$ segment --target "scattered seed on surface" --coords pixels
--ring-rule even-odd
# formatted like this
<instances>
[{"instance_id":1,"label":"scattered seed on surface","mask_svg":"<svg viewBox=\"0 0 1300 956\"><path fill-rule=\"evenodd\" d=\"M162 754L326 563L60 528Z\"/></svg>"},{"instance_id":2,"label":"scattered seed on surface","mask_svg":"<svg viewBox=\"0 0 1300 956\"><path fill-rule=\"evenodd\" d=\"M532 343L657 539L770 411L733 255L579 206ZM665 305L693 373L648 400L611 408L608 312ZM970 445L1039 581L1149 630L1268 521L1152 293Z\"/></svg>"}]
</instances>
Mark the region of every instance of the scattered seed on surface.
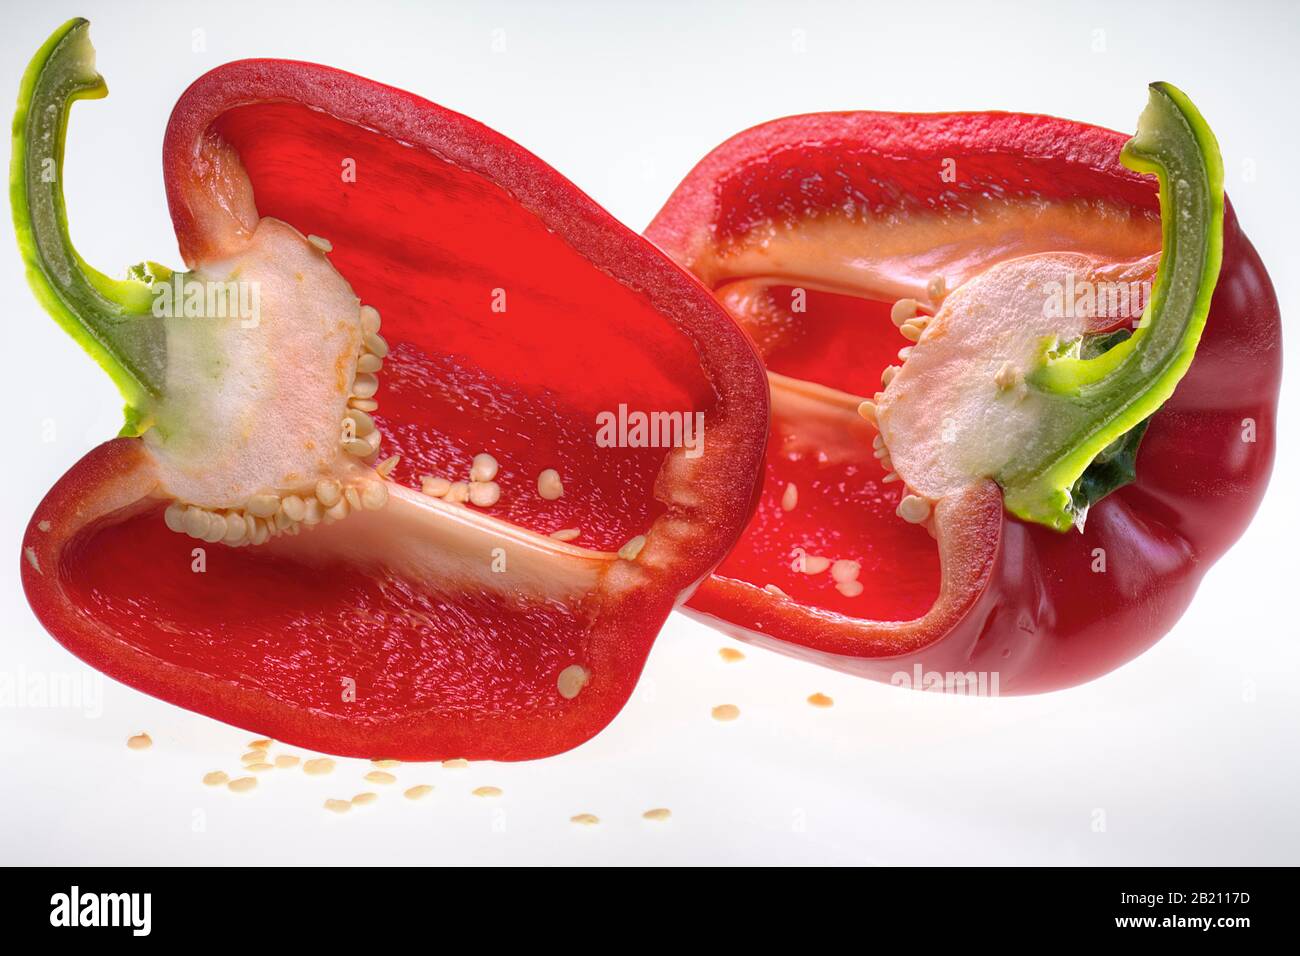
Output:
<instances>
[{"instance_id":1,"label":"scattered seed on surface","mask_svg":"<svg viewBox=\"0 0 1300 956\"><path fill-rule=\"evenodd\" d=\"M994 377L995 385L1001 390L1005 390L1009 389L1018 383L1020 377L1017 369L1011 362L1005 361L996 373Z\"/></svg>"},{"instance_id":2,"label":"scattered seed on surface","mask_svg":"<svg viewBox=\"0 0 1300 956\"><path fill-rule=\"evenodd\" d=\"M362 411L358 408L347 408L347 418L342 421L345 428L349 420L352 424L352 437L363 438L374 431L374 420L368 411Z\"/></svg>"},{"instance_id":3,"label":"scattered seed on surface","mask_svg":"<svg viewBox=\"0 0 1300 956\"><path fill-rule=\"evenodd\" d=\"M480 786L472 791L473 796L488 798L493 798L501 796L503 792L500 788L493 786Z\"/></svg>"},{"instance_id":4,"label":"scattered seed on surface","mask_svg":"<svg viewBox=\"0 0 1300 956\"><path fill-rule=\"evenodd\" d=\"M292 521L302 521L306 515L306 505L304 500L300 497L296 495L286 495L282 501L281 508L285 515Z\"/></svg>"},{"instance_id":5,"label":"scattered seed on surface","mask_svg":"<svg viewBox=\"0 0 1300 956\"><path fill-rule=\"evenodd\" d=\"M728 722L736 720L740 714L738 706L731 704L725 704L713 707L711 712L714 720L722 722Z\"/></svg>"},{"instance_id":6,"label":"scattered seed on surface","mask_svg":"<svg viewBox=\"0 0 1300 956\"><path fill-rule=\"evenodd\" d=\"M246 765L252 763L261 762L266 759L266 751L262 750L253 750L243 754L240 759L242 763Z\"/></svg>"},{"instance_id":7,"label":"scattered seed on surface","mask_svg":"<svg viewBox=\"0 0 1300 956\"><path fill-rule=\"evenodd\" d=\"M831 565L831 560L825 556L805 555L802 560L802 570L804 574L811 575L819 574L827 570Z\"/></svg>"},{"instance_id":8,"label":"scattered seed on surface","mask_svg":"<svg viewBox=\"0 0 1300 956\"><path fill-rule=\"evenodd\" d=\"M275 758L274 765L278 768L285 769L292 768L298 765L300 761L300 757L293 755L280 755Z\"/></svg>"},{"instance_id":9,"label":"scattered seed on surface","mask_svg":"<svg viewBox=\"0 0 1300 956\"><path fill-rule=\"evenodd\" d=\"M333 479L322 479L316 484L315 495L321 505L327 508L335 506L342 498L342 489L340 483Z\"/></svg>"},{"instance_id":10,"label":"scattered seed on surface","mask_svg":"<svg viewBox=\"0 0 1300 956\"><path fill-rule=\"evenodd\" d=\"M354 377L353 388L353 394L357 397L363 399L368 399L373 397L377 392L379 384L378 380L374 374L370 373L359 373Z\"/></svg>"},{"instance_id":11,"label":"scattered seed on surface","mask_svg":"<svg viewBox=\"0 0 1300 956\"><path fill-rule=\"evenodd\" d=\"M914 298L903 298L896 301L891 308L891 319L896 326L901 326L917 315L919 304Z\"/></svg>"},{"instance_id":12,"label":"scattered seed on surface","mask_svg":"<svg viewBox=\"0 0 1300 956\"><path fill-rule=\"evenodd\" d=\"M208 786L218 786L226 783L229 779L228 775L223 771L213 771L204 775L203 779L203 783Z\"/></svg>"},{"instance_id":13,"label":"scattered seed on surface","mask_svg":"<svg viewBox=\"0 0 1300 956\"><path fill-rule=\"evenodd\" d=\"M841 559L834 562L831 566L831 575L833 580L838 583L858 579L861 568L859 562L846 559Z\"/></svg>"},{"instance_id":14,"label":"scattered seed on surface","mask_svg":"<svg viewBox=\"0 0 1300 956\"><path fill-rule=\"evenodd\" d=\"M264 762L258 762L254 763L245 764L245 769L251 772L260 773L274 769L274 765L272 763Z\"/></svg>"},{"instance_id":15,"label":"scattered seed on surface","mask_svg":"<svg viewBox=\"0 0 1300 956\"><path fill-rule=\"evenodd\" d=\"M941 275L935 275L929 281L927 285L927 295L932 302L938 302L946 296L947 291L945 277Z\"/></svg>"},{"instance_id":16,"label":"scattered seed on surface","mask_svg":"<svg viewBox=\"0 0 1300 956\"><path fill-rule=\"evenodd\" d=\"M671 818L672 814L671 810L667 808L654 808L644 812L642 815L643 819L660 822L665 821Z\"/></svg>"},{"instance_id":17,"label":"scattered seed on surface","mask_svg":"<svg viewBox=\"0 0 1300 956\"><path fill-rule=\"evenodd\" d=\"M481 453L473 457L470 473L471 480L477 482L492 482L498 474L499 464L495 457L487 453Z\"/></svg>"},{"instance_id":18,"label":"scattered seed on surface","mask_svg":"<svg viewBox=\"0 0 1300 956\"><path fill-rule=\"evenodd\" d=\"M571 817L570 822L578 825L593 826L599 824L599 819L596 815L588 813L582 813Z\"/></svg>"},{"instance_id":19,"label":"scattered seed on surface","mask_svg":"<svg viewBox=\"0 0 1300 956\"><path fill-rule=\"evenodd\" d=\"M770 593L783 597L788 597L788 595L780 588L777 585L769 583L764 586L764 590Z\"/></svg>"},{"instance_id":20,"label":"scattered seed on surface","mask_svg":"<svg viewBox=\"0 0 1300 956\"><path fill-rule=\"evenodd\" d=\"M931 508L929 501L922 497L914 495L905 495L900 502L897 509L897 515L910 523L920 523L924 521L930 516Z\"/></svg>"},{"instance_id":21,"label":"scattered seed on surface","mask_svg":"<svg viewBox=\"0 0 1300 956\"><path fill-rule=\"evenodd\" d=\"M317 248L326 253L332 252L333 247L329 240L319 236L312 234L307 236L308 241Z\"/></svg>"},{"instance_id":22,"label":"scattered seed on surface","mask_svg":"<svg viewBox=\"0 0 1300 956\"><path fill-rule=\"evenodd\" d=\"M353 805L350 801L335 799L327 799L323 805L324 809L340 814L348 812Z\"/></svg>"},{"instance_id":23,"label":"scattered seed on surface","mask_svg":"<svg viewBox=\"0 0 1300 956\"><path fill-rule=\"evenodd\" d=\"M421 492L427 495L440 498L446 495L451 486L451 481L445 478L436 476L423 476L421 479Z\"/></svg>"},{"instance_id":24,"label":"scattered seed on surface","mask_svg":"<svg viewBox=\"0 0 1300 956\"><path fill-rule=\"evenodd\" d=\"M396 777L392 774L385 771L376 770L368 773L363 778L369 782L379 784L391 784L396 781Z\"/></svg>"},{"instance_id":25,"label":"scattered seed on surface","mask_svg":"<svg viewBox=\"0 0 1300 956\"><path fill-rule=\"evenodd\" d=\"M354 796L351 801L354 805L367 805L378 800L378 794L373 792L362 792Z\"/></svg>"},{"instance_id":26,"label":"scattered seed on surface","mask_svg":"<svg viewBox=\"0 0 1300 956\"><path fill-rule=\"evenodd\" d=\"M153 743L152 739L148 733L141 733L136 735L129 737L127 743L128 748L134 750L142 750L150 748Z\"/></svg>"},{"instance_id":27,"label":"scattered seed on surface","mask_svg":"<svg viewBox=\"0 0 1300 956\"><path fill-rule=\"evenodd\" d=\"M404 797L410 800L418 800L423 798L432 792L434 788L430 785L417 785L411 787L404 791Z\"/></svg>"},{"instance_id":28,"label":"scattered seed on surface","mask_svg":"<svg viewBox=\"0 0 1300 956\"><path fill-rule=\"evenodd\" d=\"M462 758L455 758L453 759L445 760L442 762L442 766L447 769L464 769L469 767L469 761Z\"/></svg>"},{"instance_id":29,"label":"scattered seed on surface","mask_svg":"<svg viewBox=\"0 0 1300 956\"><path fill-rule=\"evenodd\" d=\"M387 485L382 481L372 481L364 484L360 493L361 506L366 510L376 511L382 508L387 503L389 495Z\"/></svg>"},{"instance_id":30,"label":"scattered seed on surface","mask_svg":"<svg viewBox=\"0 0 1300 956\"><path fill-rule=\"evenodd\" d=\"M822 708L828 708L832 706L834 702L832 698L822 693L818 692L811 695L807 698L807 703L815 707Z\"/></svg>"},{"instance_id":31,"label":"scattered seed on surface","mask_svg":"<svg viewBox=\"0 0 1300 956\"><path fill-rule=\"evenodd\" d=\"M577 539L580 535L580 529L573 528L563 529L551 533L550 537L561 542L568 542Z\"/></svg>"},{"instance_id":32,"label":"scattered seed on surface","mask_svg":"<svg viewBox=\"0 0 1300 956\"><path fill-rule=\"evenodd\" d=\"M333 771L335 767L335 761L330 758L314 758L306 761L303 765L304 772L310 775L320 775L327 774Z\"/></svg>"},{"instance_id":33,"label":"scattered seed on surface","mask_svg":"<svg viewBox=\"0 0 1300 956\"><path fill-rule=\"evenodd\" d=\"M792 483L788 483L785 487L781 500L781 506L784 511L789 512L793 510L797 506L798 500L798 489L796 484Z\"/></svg>"},{"instance_id":34,"label":"scattered seed on surface","mask_svg":"<svg viewBox=\"0 0 1300 956\"><path fill-rule=\"evenodd\" d=\"M632 538L621 547L618 552L618 556L623 560L632 561L636 559L646 543L646 537L643 535L639 535Z\"/></svg>"},{"instance_id":35,"label":"scattered seed on surface","mask_svg":"<svg viewBox=\"0 0 1300 956\"><path fill-rule=\"evenodd\" d=\"M555 500L563 496L564 491L561 477L556 469L545 469L539 475L537 481L539 495L546 500Z\"/></svg>"},{"instance_id":36,"label":"scattered seed on surface","mask_svg":"<svg viewBox=\"0 0 1300 956\"><path fill-rule=\"evenodd\" d=\"M372 759L371 764L374 768L385 770L393 769L400 766L400 761L395 759L384 758L382 759Z\"/></svg>"},{"instance_id":37,"label":"scattered seed on surface","mask_svg":"<svg viewBox=\"0 0 1300 956\"><path fill-rule=\"evenodd\" d=\"M724 647L719 649L718 654L723 661L730 663L737 662L744 659L745 655L740 651L734 648Z\"/></svg>"},{"instance_id":38,"label":"scattered seed on surface","mask_svg":"<svg viewBox=\"0 0 1300 956\"><path fill-rule=\"evenodd\" d=\"M246 503L248 512L257 517L272 517L279 511L281 502L278 496L270 494L258 494L250 497Z\"/></svg>"},{"instance_id":39,"label":"scattered seed on surface","mask_svg":"<svg viewBox=\"0 0 1300 956\"><path fill-rule=\"evenodd\" d=\"M375 466L375 472L385 479L390 476L398 463L400 462L400 455L392 455Z\"/></svg>"},{"instance_id":40,"label":"scattered seed on surface","mask_svg":"<svg viewBox=\"0 0 1300 956\"><path fill-rule=\"evenodd\" d=\"M562 669L557 678L557 688L560 695L566 699L572 699L576 697L589 681L590 675L588 671L580 665L574 664Z\"/></svg>"},{"instance_id":41,"label":"scattered seed on surface","mask_svg":"<svg viewBox=\"0 0 1300 956\"><path fill-rule=\"evenodd\" d=\"M444 500L454 503L465 503L469 498L469 486L467 482L461 481L456 481L451 484L444 496Z\"/></svg>"},{"instance_id":42,"label":"scattered seed on surface","mask_svg":"<svg viewBox=\"0 0 1300 956\"><path fill-rule=\"evenodd\" d=\"M258 782L256 778L252 777L242 777L228 781L227 786L230 791L239 793L251 791L256 787Z\"/></svg>"},{"instance_id":43,"label":"scattered seed on surface","mask_svg":"<svg viewBox=\"0 0 1300 956\"><path fill-rule=\"evenodd\" d=\"M470 502L478 507L492 507L500 500L501 494L500 486L494 481L487 481L483 482L475 481L468 484L468 497Z\"/></svg>"},{"instance_id":44,"label":"scattered seed on surface","mask_svg":"<svg viewBox=\"0 0 1300 956\"><path fill-rule=\"evenodd\" d=\"M273 742L271 739L261 738L249 742L247 746L250 750L264 750L268 749L272 746Z\"/></svg>"},{"instance_id":45,"label":"scattered seed on surface","mask_svg":"<svg viewBox=\"0 0 1300 956\"><path fill-rule=\"evenodd\" d=\"M865 400L858 405L858 414L865 420L873 424L877 424L877 411L875 403L869 400Z\"/></svg>"},{"instance_id":46,"label":"scattered seed on surface","mask_svg":"<svg viewBox=\"0 0 1300 956\"><path fill-rule=\"evenodd\" d=\"M864 586L859 580L846 580L836 584L836 588L840 593L846 597L855 597L860 595L864 590Z\"/></svg>"}]
</instances>

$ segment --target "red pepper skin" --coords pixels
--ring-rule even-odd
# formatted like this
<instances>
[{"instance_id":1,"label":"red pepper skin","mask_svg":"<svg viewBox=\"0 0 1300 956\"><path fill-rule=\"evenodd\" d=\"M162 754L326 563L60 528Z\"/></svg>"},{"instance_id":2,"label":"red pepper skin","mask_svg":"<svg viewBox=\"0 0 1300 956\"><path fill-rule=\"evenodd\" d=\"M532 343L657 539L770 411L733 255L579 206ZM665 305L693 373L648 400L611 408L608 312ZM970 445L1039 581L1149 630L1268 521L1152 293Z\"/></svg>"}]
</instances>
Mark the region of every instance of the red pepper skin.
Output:
<instances>
[{"instance_id":1,"label":"red pepper skin","mask_svg":"<svg viewBox=\"0 0 1300 956\"><path fill-rule=\"evenodd\" d=\"M841 670L904 686L943 687L946 674L996 675L999 694L1037 693L1074 685L1106 673L1139 655L1171 628L1188 606L1202 576L1245 530L1264 492L1274 456L1276 407L1281 372L1280 315L1268 275L1229 205L1225 215L1223 264L1205 331L1192 367L1168 402L1154 415L1138 455L1137 479L1092 507L1083 533L1062 534L1015 519L1002 508L1000 489L991 480L960 502L945 502L950 527L939 535L943 585L931 609L913 621L883 621L826 611L770 592L721 568L692 597L687 611L739 639ZM711 152L680 185L647 230L649 238L716 289L731 277L715 272L730 242L759 226L794 223L852 205L864 219L941 210L959 216L988 195L1065 201L1110 200L1139 217L1159 212L1154 178L1140 177L1118 163L1123 134L1049 117L1000 113L917 115L843 112L775 120L740 134ZM770 482L753 523L727 561L785 561L758 532L781 494ZM843 526L833 529L868 546L871 534L841 509ZM942 160L955 157L958 182L943 181L936 173ZM1106 573L1092 573L1096 548L1105 549ZM1253 423L1253 441L1243 441L1248 419ZM761 325L750 332L761 343Z\"/></svg>"},{"instance_id":2,"label":"red pepper skin","mask_svg":"<svg viewBox=\"0 0 1300 956\"><path fill-rule=\"evenodd\" d=\"M207 546L207 572L191 573L193 540L165 529L148 450L140 439L116 438L91 451L58 482L36 509L23 540L23 586L37 619L71 652L106 674L146 693L274 739L339 755L407 759L532 759L571 749L603 729L626 703L661 624L679 600L720 561L753 512L769 412L763 369L750 343L700 284L537 158L484 126L407 93L324 66L266 60L229 63L196 80L174 109L163 146L166 183L180 248L190 264L220 254L224 174L209 146L214 129L241 154L261 213L334 240L332 260L364 302L379 305L390 345L376 419L404 460L395 477L409 486L419 473L464 473L475 451L500 449L503 498L495 513L544 536L556 527L581 526L584 546L607 551L650 528L650 540L638 560L602 564L595 590L573 601L503 597L483 589L455 590L439 574L425 581L386 567L383 554L354 554L348 537L368 514L254 547ZM705 414L707 441L699 458L666 460L664 450L595 449L590 411L615 407L621 395L657 408L695 407ZM551 504L523 491L545 463L569 462L565 497ZM599 364L573 340L581 305L609 310L587 330L603 351ZM495 284L508 287L513 314L492 318L506 330L497 341L481 320ZM556 673L574 662L589 670L588 684L569 700L556 691ZM357 160L356 188L340 180L340 160ZM445 224L462 211L465 224L457 236ZM549 324L556 338L549 346L537 326ZM497 217L476 226L480 207ZM521 419L511 402L532 403Z\"/></svg>"}]
</instances>

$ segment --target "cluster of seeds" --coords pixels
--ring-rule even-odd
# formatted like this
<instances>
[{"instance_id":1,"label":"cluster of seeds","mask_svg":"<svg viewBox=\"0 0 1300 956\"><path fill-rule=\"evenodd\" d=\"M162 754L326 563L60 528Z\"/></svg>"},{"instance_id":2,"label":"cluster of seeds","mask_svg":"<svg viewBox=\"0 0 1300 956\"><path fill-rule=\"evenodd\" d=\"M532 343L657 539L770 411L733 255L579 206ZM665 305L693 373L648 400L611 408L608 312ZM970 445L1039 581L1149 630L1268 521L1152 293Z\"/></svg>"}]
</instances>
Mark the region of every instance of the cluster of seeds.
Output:
<instances>
[{"instance_id":1,"label":"cluster of seeds","mask_svg":"<svg viewBox=\"0 0 1300 956\"><path fill-rule=\"evenodd\" d=\"M304 762L297 755L283 754L272 757L269 752L275 742L268 738L260 738L249 742L246 751L240 758L244 769L251 773L262 773L274 769L289 769L301 765L305 773L311 775L329 774L336 768L335 760L326 757L310 759ZM257 789L258 780L252 776L232 778L225 771L215 770L204 775L201 782L208 787L225 786L230 792L245 793ZM323 809L336 814L348 813L353 807L370 805L378 801L379 793L372 791L363 791L348 799L328 798L322 803ZM374 769L363 775L366 782L386 786L398 782L394 772L400 765L400 761L392 759L375 759L370 762ZM403 789L403 796L410 801L422 800L436 789L430 784L418 784ZM641 816L645 821L665 822L672 817L671 809L659 807L645 811ZM152 738L144 732L128 737L127 746L134 750L148 749L152 744ZM487 785L474 788L470 795L481 798L500 798L505 792L499 787ZM595 814L581 813L570 817L571 823L587 826L599 825L600 820ZM732 704L715 709L714 716L721 720L735 719L739 712ZM442 760L442 768L450 770L469 768L469 762L463 758Z\"/></svg>"},{"instance_id":2,"label":"cluster of seeds","mask_svg":"<svg viewBox=\"0 0 1300 956\"><path fill-rule=\"evenodd\" d=\"M653 808L642 813L642 819L654 822L665 822L671 818L672 814L669 808ZM590 813L580 813L570 817L570 823L580 826L592 827L600 824L600 819L597 815Z\"/></svg>"},{"instance_id":3,"label":"cluster of seeds","mask_svg":"<svg viewBox=\"0 0 1300 956\"><path fill-rule=\"evenodd\" d=\"M421 475L421 489L424 494L453 503L462 504L466 502L485 508L492 507L501 499L501 488L495 480L499 471L499 462L489 453L480 453L473 457L468 481L460 480L454 481L441 476Z\"/></svg>"},{"instance_id":4,"label":"cluster of seeds","mask_svg":"<svg viewBox=\"0 0 1300 956\"><path fill-rule=\"evenodd\" d=\"M280 754L273 757L269 752L274 742L266 738L250 741L240 759L243 770L251 774L263 774L276 769L287 770L301 766L305 774L318 775L331 772L335 764L331 758L317 758L304 761L295 754ZM207 786L215 787L224 785L233 792L247 792L256 788L257 778L250 776L232 778L224 771L217 770L205 774L201 781Z\"/></svg>"},{"instance_id":5,"label":"cluster of seeds","mask_svg":"<svg viewBox=\"0 0 1300 956\"><path fill-rule=\"evenodd\" d=\"M230 546L257 545L281 534L297 534L303 528L344 519L352 511L382 509L388 500L388 490L384 480L398 463L398 456L392 456L375 467L380 480L365 480L344 485L333 477L319 480L314 487L307 486L284 492L268 492L252 495L240 508L213 510L175 500L166 510L163 518L170 529L210 543L222 542ZM374 397L378 388L377 374L390 347L379 334L380 314L371 306L361 306L360 313L363 347L357 363L352 392L341 426L340 445L345 453L361 460L377 453L382 437L371 414L379 407Z\"/></svg>"},{"instance_id":6,"label":"cluster of seeds","mask_svg":"<svg viewBox=\"0 0 1300 956\"><path fill-rule=\"evenodd\" d=\"M933 316L920 313L920 303L911 297L896 301L891 310L891 319L905 338L912 343L919 342ZM933 502L909 490L903 494L896 510L897 515L910 523L924 525L933 532L932 522ZM882 436L877 432L873 440L873 454L886 472L884 483L899 481L899 475L894 471L892 459ZM878 392L872 400L863 401L858 408L860 416L878 428L876 411L883 394ZM1011 388L1019 379L1018 371L1004 365L995 378L1000 389ZM931 301L938 303L946 293L946 282L941 276L930 279L927 291ZM890 365L881 374L882 389L887 389L902 366ZM906 362L912 351L911 345L901 348L898 354L900 362ZM862 590L858 584L857 594Z\"/></svg>"},{"instance_id":7,"label":"cluster of seeds","mask_svg":"<svg viewBox=\"0 0 1300 956\"><path fill-rule=\"evenodd\" d=\"M824 556L806 555L798 569L809 575L821 574L829 569L837 590L846 597L855 597L863 593L865 586L858 580L861 569L857 562L845 559L833 560ZM891 309L891 320L909 343L919 343L934 316L921 312L922 304L915 298L903 298L895 302ZM873 442L873 454L885 471L884 484L899 481L900 477L894 470L888 447L878 429L877 406L884 394L878 391L871 400L863 400L858 407L859 415L877 429ZM933 502L907 489L902 496L896 510L897 515L910 523L922 524L933 533ZM779 505L784 512L792 512L799 504L799 488L791 481L782 490ZM941 276L934 276L926 286L930 303L940 303L947 293L946 280ZM1004 365L995 378L999 387L1005 389L1012 387L1021 379L1017 369ZM891 364L882 371L880 388L887 389L903 366ZM900 349L898 356L900 363L905 363L911 354L913 346L908 345ZM775 584L767 584L765 590L778 596L787 597Z\"/></svg>"},{"instance_id":8,"label":"cluster of seeds","mask_svg":"<svg viewBox=\"0 0 1300 956\"><path fill-rule=\"evenodd\" d=\"M323 808L329 811L340 814L348 812L353 806L366 806L379 800L379 794L373 791L365 791L355 795L349 800L331 798L324 801ZM369 783L387 786L396 782L396 776L388 771L396 769L400 765L400 761L389 759L377 759L370 762L375 769L365 774L364 779ZM412 801L422 799L434 791L433 785L421 784L407 788L403 793L404 797Z\"/></svg>"},{"instance_id":9,"label":"cluster of seeds","mask_svg":"<svg viewBox=\"0 0 1300 956\"><path fill-rule=\"evenodd\" d=\"M863 592L864 587L858 579L861 571L860 562L848 559L833 559L818 555L804 555L800 562L800 570L807 575L817 575L829 570L836 589L846 597L855 597Z\"/></svg>"},{"instance_id":10,"label":"cluster of seeds","mask_svg":"<svg viewBox=\"0 0 1300 956\"><path fill-rule=\"evenodd\" d=\"M251 496L243 509L215 511L174 501L164 512L164 520L170 529L210 543L222 542L230 546L257 545L281 534L295 535L303 528L341 520L354 510L380 510L388 501L388 489L381 476L381 480L366 480L344 486L334 478L322 479L312 488L285 494L265 493Z\"/></svg>"},{"instance_id":11,"label":"cluster of seeds","mask_svg":"<svg viewBox=\"0 0 1300 956\"><path fill-rule=\"evenodd\" d=\"M499 462L490 454L485 452L474 455L468 480L456 480L442 476L426 475L420 477L422 493L455 504L469 503L482 508L490 508L501 500L501 488L496 479L499 472ZM548 501L559 500L564 494L563 481L557 469L549 468L540 472L537 479L538 496ZM618 550L619 557L630 561L635 559L646 543L645 535L637 535L627 542ZM581 528L563 528L550 533L552 539L565 543L576 540L581 534Z\"/></svg>"},{"instance_id":12,"label":"cluster of seeds","mask_svg":"<svg viewBox=\"0 0 1300 956\"><path fill-rule=\"evenodd\" d=\"M268 752L273 743L270 739L262 738L251 741L248 745L248 750L240 758L243 769L249 773L260 774L277 768L287 769L298 765L299 757L292 755L281 755L272 759ZM225 771L218 770L205 774L202 781L205 786L213 787L224 786L232 792L240 793L252 791L257 787L258 780L252 776L243 776L232 779Z\"/></svg>"}]
</instances>

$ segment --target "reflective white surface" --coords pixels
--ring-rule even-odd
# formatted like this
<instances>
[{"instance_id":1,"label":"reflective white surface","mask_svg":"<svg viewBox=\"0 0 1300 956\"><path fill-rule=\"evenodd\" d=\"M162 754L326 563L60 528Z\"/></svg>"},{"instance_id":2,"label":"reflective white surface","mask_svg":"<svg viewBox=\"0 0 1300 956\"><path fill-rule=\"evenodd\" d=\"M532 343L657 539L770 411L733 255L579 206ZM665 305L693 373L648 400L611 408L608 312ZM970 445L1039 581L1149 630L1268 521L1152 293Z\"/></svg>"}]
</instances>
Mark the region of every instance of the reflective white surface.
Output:
<instances>
[{"instance_id":1,"label":"reflective white surface","mask_svg":"<svg viewBox=\"0 0 1300 956\"><path fill-rule=\"evenodd\" d=\"M344 761L326 778L279 770L263 775L256 793L237 795L199 783L209 769L235 770L249 735L95 677L102 712L0 704L0 860L33 863L1017 863L1297 863L1300 629L1294 607L1299 520L1284 492L1300 483L1294 437L1297 397L1289 386L1283 397L1281 450L1270 495L1246 537L1210 574L1182 623L1150 652L1118 672L1085 687L1034 699L973 700L902 692L754 650L735 665L720 661L721 635L678 616L663 631L634 699L604 735L573 753L528 765L402 766L392 788L363 783L364 761ZM1131 130L1152 80L1167 79L1188 91L1216 131L1224 152L1229 196L1275 279L1289 333L1298 299L1295 93L1300 11L1286 4L1093 3L1065 11L957 3L388 4L166 3L58 2L5 11L0 76L13 92L30 54L65 17L87 15L111 97L75 107L65 180L73 234L85 259L111 274L144 257L178 264L160 177L161 134L174 101L191 79L226 60L263 55L319 61L387 82L473 116L540 154L630 225L642 229L690 166L729 134L778 115L832 109L1004 109L1044 112ZM10 359L0 536L12 558L0 585L0 670L12 677L86 674L35 622L18 585L18 541L38 498L85 451L118 430L120 401L107 380L34 303L11 242L0 260ZM382 791L378 803L336 818L320 803L369 789ZM720 725L708 713L720 702L740 705L740 720ZM437 788L423 802L402 800L399 790L423 782ZM156 742L148 752L128 751L125 738L146 729ZM643 810L664 806L675 814L667 824L642 821ZM804 703L817 690L835 698L828 711ZM496 801L469 795L482 784L504 789ZM584 811L602 818L595 828L567 822Z\"/></svg>"}]
</instances>

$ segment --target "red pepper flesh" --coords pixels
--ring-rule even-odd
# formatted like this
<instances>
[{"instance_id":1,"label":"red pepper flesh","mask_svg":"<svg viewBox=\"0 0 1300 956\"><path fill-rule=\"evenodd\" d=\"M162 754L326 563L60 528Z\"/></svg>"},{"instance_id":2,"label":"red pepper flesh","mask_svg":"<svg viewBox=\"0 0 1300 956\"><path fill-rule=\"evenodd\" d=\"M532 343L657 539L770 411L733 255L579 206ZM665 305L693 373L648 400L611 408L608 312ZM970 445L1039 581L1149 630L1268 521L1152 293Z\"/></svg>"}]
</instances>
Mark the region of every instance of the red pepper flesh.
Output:
<instances>
[{"instance_id":1,"label":"red pepper flesh","mask_svg":"<svg viewBox=\"0 0 1300 956\"><path fill-rule=\"evenodd\" d=\"M248 547L207 546L167 529L157 464L143 438L118 438L94 449L59 481L37 508L23 541L22 575L29 602L44 626L68 649L104 673L157 697L273 738L335 754L419 760L455 758L517 760L555 754L587 740L613 719L633 689L654 637L676 602L718 563L753 511L768 413L764 375L751 345L699 284L535 156L466 117L396 89L319 65L255 59L221 66L197 80L174 108L164 143L165 184L182 254L191 267L229 255L248 241L247 209L331 240L330 260L363 302L379 308L389 343L374 418L385 439L378 458L400 453L385 507ZM607 447L596 442L596 415L624 404L635 410L704 414L703 448ZM450 504L419 494L420 474L463 476L480 451L498 459L501 502L490 508ZM550 467L563 476L564 496L551 501L538 495L537 476ZM614 554L638 535L646 539L639 553ZM547 537L560 529L580 530L571 544ZM204 547L205 570L195 574L196 545Z\"/></svg>"},{"instance_id":2,"label":"red pepper flesh","mask_svg":"<svg viewBox=\"0 0 1300 956\"><path fill-rule=\"evenodd\" d=\"M904 342L890 320L891 301L908 295L934 310L948 292L1011 258L1055 250L1088 255L1134 279L1150 278L1161 246L1156 184L1119 164L1124 134L1045 116L993 113L921 115L860 112L797 116L757 126L718 146L687 176L646 231L648 236L714 290L758 345L773 379L773 417L762 500L741 542L689 602L688 611L737 638L852 673L905 686L945 687L996 674L999 693L1034 693L1077 684L1108 672L1144 651L1178 621L1206 570L1241 534L1256 509L1271 469L1281 358L1278 304L1266 272L1229 206L1224 221L1222 268L1196 358L1169 401L1153 416L1137 457L1136 479L1091 507L1083 530L1062 534L1006 513L998 485L990 479L939 505L933 521L938 540L894 514L900 495L872 456L873 426L843 412L880 389L877 377ZM802 573L800 554L858 561L863 592L847 597L827 576ZM781 507L789 485L796 487L794 508Z\"/></svg>"}]
</instances>

